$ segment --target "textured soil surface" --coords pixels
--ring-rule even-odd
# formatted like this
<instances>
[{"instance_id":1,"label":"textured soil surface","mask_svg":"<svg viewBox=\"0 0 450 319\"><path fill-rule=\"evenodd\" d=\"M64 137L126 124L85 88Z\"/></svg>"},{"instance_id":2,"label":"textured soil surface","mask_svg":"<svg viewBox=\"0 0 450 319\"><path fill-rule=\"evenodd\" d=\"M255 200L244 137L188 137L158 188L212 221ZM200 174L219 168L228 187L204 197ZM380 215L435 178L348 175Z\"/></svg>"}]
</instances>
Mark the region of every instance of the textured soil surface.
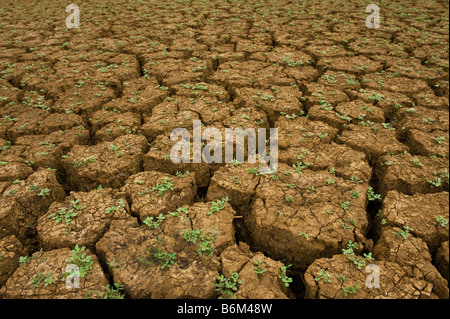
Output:
<instances>
[{"instance_id":1,"label":"textured soil surface","mask_svg":"<svg viewBox=\"0 0 450 319\"><path fill-rule=\"evenodd\" d=\"M0 1L0 298L240 298L302 299L307 298L449 298L449 31L448 0L382 1L380 29L366 28L366 1L171 1L80 1L80 28L66 29L66 1ZM203 135L228 129L278 129L278 171L263 175L258 163L248 161L252 151L244 150L244 163L194 163L192 153L179 163L171 161L171 130L182 127L193 137L193 122L201 120ZM212 135L199 145L208 150Z\"/></svg>"}]
</instances>

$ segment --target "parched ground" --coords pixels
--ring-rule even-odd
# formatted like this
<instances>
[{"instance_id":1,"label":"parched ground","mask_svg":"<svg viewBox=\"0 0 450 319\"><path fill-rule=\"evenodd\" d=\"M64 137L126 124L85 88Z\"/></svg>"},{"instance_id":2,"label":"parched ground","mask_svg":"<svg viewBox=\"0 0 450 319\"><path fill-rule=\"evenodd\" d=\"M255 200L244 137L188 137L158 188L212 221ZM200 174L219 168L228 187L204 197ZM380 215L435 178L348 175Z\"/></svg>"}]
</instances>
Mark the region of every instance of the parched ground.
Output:
<instances>
[{"instance_id":1,"label":"parched ground","mask_svg":"<svg viewBox=\"0 0 450 319\"><path fill-rule=\"evenodd\" d=\"M448 0L381 2L380 29L366 28L366 1L170 1L79 1L80 29L66 29L66 1L2 1L0 12L0 298L273 298L282 299L321 298L449 298L449 33ZM182 127L192 136L194 122L200 119L202 133L223 132L228 128L278 129L278 171L263 175L259 164L246 163L252 151L244 151L245 163L193 163L192 152L182 163L171 162L171 130ZM208 149L210 139L199 141L200 148Z\"/></svg>"}]
</instances>

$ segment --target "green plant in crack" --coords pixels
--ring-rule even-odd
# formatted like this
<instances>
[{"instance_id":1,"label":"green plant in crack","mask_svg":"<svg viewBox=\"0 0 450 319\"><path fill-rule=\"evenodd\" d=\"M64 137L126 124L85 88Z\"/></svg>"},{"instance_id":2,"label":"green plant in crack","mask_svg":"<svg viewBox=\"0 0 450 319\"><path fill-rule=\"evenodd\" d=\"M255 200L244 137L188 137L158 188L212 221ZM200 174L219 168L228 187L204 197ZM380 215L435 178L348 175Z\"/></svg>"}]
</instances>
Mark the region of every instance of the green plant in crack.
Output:
<instances>
[{"instance_id":1,"label":"green plant in crack","mask_svg":"<svg viewBox=\"0 0 450 319\"><path fill-rule=\"evenodd\" d=\"M55 213L51 214L47 217L53 220L57 223L63 222L67 225L69 225L73 219L77 216L78 212L76 211L81 211L85 209L87 205L79 205L79 201L78 199L75 201L71 201L70 206L72 207L69 209L65 208L67 207L62 207L60 210Z\"/></svg>"},{"instance_id":2,"label":"green plant in crack","mask_svg":"<svg viewBox=\"0 0 450 319\"><path fill-rule=\"evenodd\" d=\"M346 229L350 229L351 227L343 221L340 219L339 220L339 221L341 225L344 230Z\"/></svg>"},{"instance_id":3,"label":"green plant in crack","mask_svg":"<svg viewBox=\"0 0 450 319\"><path fill-rule=\"evenodd\" d=\"M430 180L426 181L430 184L431 187L440 187L442 185L442 181L441 178L437 177L435 177L434 180Z\"/></svg>"},{"instance_id":4,"label":"green plant in crack","mask_svg":"<svg viewBox=\"0 0 450 319\"><path fill-rule=\"evenodd\" d=\"M289 285L292 281L293 280L291 277L287 276L287 269L292 266L291 265L290 263L288 266L281 266L280 269L278 277L282 280L283 284L287 287L289 287Z\"/></svg>"},{"instance_id":5,"label":"green plant in crack","mask_svg":"<svg viewBox=\"0 0 450 319\"><path fill-rule=\"evenodd\" d=\"M16 188L13 189L11 189L4 192L5 196L12 196L18 191L20 190Z\"/></svg>"},{"instance_id":6,"label":"green plant in crack","mask_svg":"<svg viewBox=\"0 0 450 319\"><path fill-rule=\"evenodd\" d=\"M297 235L297 236L301 237L302 235L308 242L311 236L312 238L313 236L313 234L309 233L304 233L301 231L299 231Z\"/></svg>"},{"instance_id":7,"label":"green plant in crack","mask_svg":"<svg viewBox=\"0 0 450 319\"><path fill-rule=\"evenodd\" d=\"M190 174L189 171L187 171L183 174L182 172L177 171L176 173L176 177L177 176L184 178Z\"/></svg>"},{"instance_id":8,"label":"green plant in crack","mask_svg":"<svg viewBox=\"0 0 450 319\"><path fill-rule=\"evenodd\" d=\"M381 195L379 194L375 194L372 187L370 186L368 186L367 196L369 201L374 201L380 199L381 199Z\"/></svg>"},{"instance_id":9,"label":"green plant in crack","mask_svg":"<svg viewBox=\"0 0 450 319\"><path fill-rule=\"evenodd\" d=\"M156 187L152 187L152 191L158 190L158 196L163 197L165 192L169 190L174 190L173 185L173 184L168 177L164 177L161 183L156 183Z\"/></svg>"},{"instance_id":10,"label":"green plant in crack","mask_svg":"<svg viewBox=\"0 0 450 319\"><path fill-rule=\"evenodd\" d=\"M120 260L117 264L113 261L107 262L107 264L110 268L115 269L120 269L122 266L122 261Z\"/></svg>"},{"instance_id":11,"label":"green plant in crack","mask_svg":"<svg viewBox=\"0 0 450 319\"><path fill-rule=\"evenodd\" d=\"M31 258L28 256L20 256L19 259L19 264L22 265L28 263L29 263Z\"/></svg>"},{"instance_id":12,"label":"green plant in crack","mask_svg":"<svg viewBox=\"0 0 450 319\"><path fill-rule=\"evenodd\" d=\"M294 199L295 198L291 195L289 196L285 196L285 200L289 203L292 203Z\"/></svg>"},{"instance_id":13,"label":"green plant in crack","mask_svg":"<svg viewBox=\"0 0 450 319\"><path fill-rule=\"evenodd\" d=\"M241 166L239 165L243 164L235 159L233 159L232 162L233 166Z\"/></svg>"},{"instance_id":14,"label":"green plant in crack","mask_svg":"<svg viewBox=\"0 0 450 319\"><path fill-rule=\"evenodd\" d=\"M341 208L345 211L347 211L350 207L351 205L349 201L348 200L346 201L341 204Z\"/></svg>"},{"instance_id":15,"label":"green plant in crack","mask_svg":"<svg viewBox=\"0 0 450 319\"><path fill-rule=\"evenodd\" d=\"M359 191L357 190L353 190L351 191L350 192L350 198L354 199L359 197Z\"/></svg>"},{"instance_id":16,"label":"green plant in crack","mask_svg":"<svg viewBox=\"0 0 450 319\"><path fill-rule=\"evenodd\" d=\"M295 168L294 169L296 173L301 173L304 168L305 170L308 166L309 168L310 162L304 163L301 161L299 161L291 167Z\"/></svg>"},{"instance_id":17,"label":"green plant in crack","mask_svg":"<svg viewBox=\"0 0 450 319\"><path fill-rule=\"evenodd\" d=\"M340 283L341 283L345 282L346 278L346 276L344 275L339 275L335 278L337 278Z\"/></svg>"},{"instance_id":18,"label":"green plant in crack","mask_svg":"<svg viewBox=\"0 0 450 319\"><path fill-rule=\"evenodd\" d=\"M215 285L216 289L214 289L220 293L219 299L235 299L235 294L238 289L239 285L243 282L239 279L239 274L230 270L230 277L228 278L223 275L217 276L218 281Z\"/></svg>"},{"instance_id":19,"label":"green plant in crack","mask_svg":"<svg viewBox=\"0 0 450 319\"><path fill-rule=\"evenodd\" d=\"M72 161L73 167L77 168L81 166L82 164L86 164L91 163L96 161L96 158L92 156L88 157L90 158L85 159L81 162L78 162L75 160Z\"/></svg>"},{"instance_id":20,"label":"green plant in crack","mask_svg":"<svg viewBox=\"0 0 450 319\"><path fill-rule=\"evenodd\" d=\"M251 174L256 176L261 175L259 169L260 168L247 168L247 171Z\"/></svg>"},{"instance_id":21,"label":"green plant in crack","mask_svg":"<svg viewBox=\"0 0 450 319\"><path fill-rule=\"evenodd\" d=\"M62 207L58 212L50 214L48 218L52 219L57 223L63 222L67 225L69 225L73 219L77 216L78 213L73 210L75 209L68 209L64 207Z\"/></svg>"},{"instance_id":22,"label":"green plant in crack","mask_svg":"<svg viewBox=\"0 0 450 319\"><path fill-rule=\"evenodd\" d=\"M359 179L358 177L352 176L351 175L350 179L353 183L358 184L363 183L363 180Z\"/></svg>"},{"instance_id":23,"label":"green plant in crack","mask_svg":"<svg viewBox=\"0 0 450 319\"><path fill-rule=\"evenodd\" d=\"M422 167L423 167L423 165L420 161L419 159L415 158L410 161L417 166Z\"/></svg>"},{"instance_id":24,"label":"green plant in crack","mask_svg":"<svg viewBox=\"0 0 450 319\"><path fill-rule=\"evenodd\" d=\"M118 152L120 148L120 147L118 144L117 146L111 143L110 144L110 150L114 151L116 155L116 157L120 158L123 154L122 152Z\"/></svg>"},{"instance_id":25,"label":"green plant in crack","mask_svg":"<svg viewBox=\"0 0 450 319\"><path fill-rule=\"evenodd\" d=\"M168 215L171 217L180 217L180 215L189 219L189 207L182 207L180 208L176 208L178 209L174 212L168 212Z\"/></svg>"}]
</instances>

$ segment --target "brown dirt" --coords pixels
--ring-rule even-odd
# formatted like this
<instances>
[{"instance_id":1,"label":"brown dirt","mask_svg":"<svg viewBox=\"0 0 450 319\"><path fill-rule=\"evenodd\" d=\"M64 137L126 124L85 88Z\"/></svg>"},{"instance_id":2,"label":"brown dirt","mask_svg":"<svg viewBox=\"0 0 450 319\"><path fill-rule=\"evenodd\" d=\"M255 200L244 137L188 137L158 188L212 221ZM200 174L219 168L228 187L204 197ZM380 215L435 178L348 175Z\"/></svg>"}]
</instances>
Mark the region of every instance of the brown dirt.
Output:
<instances>
[{"instance_id":1,"label":"brown dirt","mask_svg":"<svg viewBox=\"0 0 450 319\"><path fill-rule=\"evenodd\" d=\"M69 248L63 248L44 252L36 252L30 257L29 261L20 266L8 280L0 291L0 295L6 299L84 299L89 292L93 297L97 296L97 290L104 292L104 288L108 282L99 263L97 256L93 254L88 250L85 251L86 255L91 257L93 262L92 269L87 272L86 276L80 278L80 287L77 289L67 287L65 280L61 280L69 263L67 260L73 255ZM43 281L33 281L34 278L39 278L39 274L47 278L51 278L55 281L48 285Z\"/></svg>"},{"instance_id":2,"label":"brown dirt","mask_svg":"<svg viewBox=\"0 0 450 319\"><path fill-rule=\"evenodd\" d=\"M409 267L386 261L378 261L374 263L379 267L380 280L380 288L366 288L366 279L368 275L364 268L360 271L345 255L336 255L332 258L324 258L316 260L308 269L305 274L306 290L305 298L342 299L346 298L359 299L427 299L448 298L449 294L446 280L438 273L436 269L428 264ZM317 275L322 271L330 275L330 283L323 279L315 280L315 278L321 278ZM350 287L355 289L355 293L351 293L349 288L346 296L346 289Z\"/></svg>"},{"instance_id":3,"label":"brown dirt","mask_svg":"<svg viewBox=\"0 0 450 319\"><path fill-rule=\"evenodd\" d=\"M403 228L406 226L411 228L410 233L424 240L428 246L431 252L435 252L442 242L448 241L449 236L448 225L441 225L437 219L438 215L448 220L449 213L445 206L448 205L448 193L444 192L433 194L416 194L412 196L399 193L396 191L390 191L387 195L383 203L383 208L376 224L379 231L386 226L393 226ZM384 218L385 223L381 222Z\"/></svg>"},{"instance_id":4,"label":"brown dirt","mask_svg":"<svg viewBox=\"0 0 450 319\"><path fill-rule=\"evenodd\" d=\"M375 172L379 183L378 187L383 196L390 190L395 190L410 195L418 193L436 193L449 190L448 159L444 158L437 158L422 156L415 156L409 154L389 155L379 157Z\"/></svg>"}]
</instances>

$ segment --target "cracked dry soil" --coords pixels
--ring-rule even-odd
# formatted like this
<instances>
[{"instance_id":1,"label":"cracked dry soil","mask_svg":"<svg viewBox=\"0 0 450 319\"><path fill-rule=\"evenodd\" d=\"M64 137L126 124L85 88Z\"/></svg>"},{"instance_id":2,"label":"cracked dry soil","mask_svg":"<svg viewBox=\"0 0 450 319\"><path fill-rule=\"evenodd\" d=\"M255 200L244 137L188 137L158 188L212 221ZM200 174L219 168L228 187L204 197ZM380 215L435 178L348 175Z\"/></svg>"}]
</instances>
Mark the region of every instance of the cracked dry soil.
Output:
<instances>
[{"instance_id":1,"label":"cracked dry soil","mask_svg":"<svg viewBox=\"0 0 450 319\"><path fill-rule=\"evenodd\" d=\"M381 2L381 28L367 29L364 1L250 1L86 1L80 2L80 29L66 29L65 1L2 1L0 7L0 298L378 298L449 298L449 195L449 49L448 1ZM170 132L179 127L192 131L193 120L202 120L202 130L209 128L278 128L279 167L273 175L258 174L258 164L172 163ZM76 264L80 270L80 288L67 287L68 264ZM375 264L379 277L379 287L371 288L366 284ZM236 289L225 289L224 282Z\"/></svg>"}]
</instances>

